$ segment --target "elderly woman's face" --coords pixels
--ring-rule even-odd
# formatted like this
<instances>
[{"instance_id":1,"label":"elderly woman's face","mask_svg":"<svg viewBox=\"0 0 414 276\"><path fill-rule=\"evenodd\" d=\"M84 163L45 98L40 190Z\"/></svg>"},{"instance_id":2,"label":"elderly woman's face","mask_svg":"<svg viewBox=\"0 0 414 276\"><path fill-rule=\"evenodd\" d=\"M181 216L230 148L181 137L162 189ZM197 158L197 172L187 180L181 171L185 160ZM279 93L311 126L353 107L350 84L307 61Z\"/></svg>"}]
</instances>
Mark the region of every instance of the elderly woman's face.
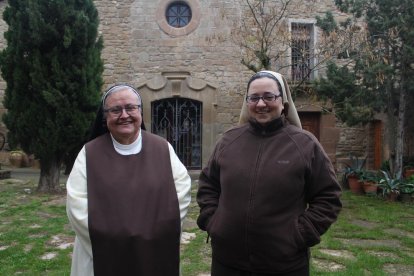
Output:
<instances>
[{"instance_id":1,"label":"elderly woman's face","mask_svg":"<svg viewBox=\"0 0 414 276\"><path fill-rule=\"evenodd\" d=\"M254 98L258 96L265 98L261 98L256 102L248 102L247 105L250 117L256 119L258 123L264 125L269 122L275 119L280 117L284 107L282 101L281 93L278 88L276 81L270 78L264 77L255 80L251 82L248 92L248 96ZM272 95L277 95L275 96L272 99Z\"/></svg>"},{"instance_id":2,"label":"elderly woman's face","mask_svg":"<svg viewBox=\"0 0 414 276\"><path fill-rule=\"evenodd\" d=\"M141 108L136 106L142 104L136 94L128 88L124 89L113 93L107 97L104 108L108 130L117 141L122 144L130 144L136 140L139 134L142 121Z\"/></svg>"}]
</instances>

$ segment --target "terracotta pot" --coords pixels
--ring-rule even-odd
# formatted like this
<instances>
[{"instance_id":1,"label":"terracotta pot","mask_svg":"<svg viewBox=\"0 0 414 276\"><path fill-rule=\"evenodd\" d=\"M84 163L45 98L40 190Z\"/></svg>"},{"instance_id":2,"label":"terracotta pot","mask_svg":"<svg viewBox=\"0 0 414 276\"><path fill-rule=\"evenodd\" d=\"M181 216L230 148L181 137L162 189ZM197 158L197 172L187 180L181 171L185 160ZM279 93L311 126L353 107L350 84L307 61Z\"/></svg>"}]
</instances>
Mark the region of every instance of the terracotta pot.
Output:
<instances>
[{"instance_id":1,"label":"terracotta pot","mask_svg":"<svg viewBox=\"0 0 414 276\"><path fill-rule=\"evenodd\" d=\"M32 165L33 168L40 169L41 168L40 161L41 160L35 159L34 158Z\"/></svg>"},{"instance_id":2,"label":"terracotta pot","mask_svg":"<svg viewBox=\"0 0 414 276\"><path fill-rule=\"evenodd\" d=\"M386 195L386 200L394 202L395 201L397 201L398 197L399 194L395 192L391 192Z\"/></svg>"},{"instance_id":3,"label":"terracotta pot","mask_svg":"<svg viewBox=\"0 0 414 276\"><path fill-rule=\"evenodd\" d=\"M25 157L23 152L17 151L11 151L9 155L9 161L12 166L15 167L19 168L23 166L25 160L24 159Z\"/></svg>"},{"instance_id":4,"label":"terracotta pot","mask_svg":"<svg viewBox=\"0 0 414 276\"><path fill-rule=\"evenodd\" d=\"M414 202L414 194L410 193L401 193L400 196L401 201L404 202Z\"/></svg>"},{"instance_id":5,"label":"terracotta pot","mask_svg":"<svg viewBox=\"0 0 414 276\"><path fill-rule=\"evenodd\" d=\"M378 188L375 182L369 181L364 181L363 184L363 189L365 193L371 195L375 195L377 194L377 190Z\"/></svg>"},{"instance_id":6,"label":"terracotta pot","mask_svg":"<svg viewBox=\"0 0 414 276\"><path fill-rule=\"evenodd\" d=\"M404 176L405 178L409 178L410 176L414 174L414 168L408 168L410 169L405 169L404 172Z\"/></svg>"},{"instance_id":7,"label":"terracotta pot","mask_svg":"<svg viewBox=\"0 0 414 276\"><path fill-rule=\"evenodd\" d=\"M349 175L347 179L348 179L348 181L349 187L352 193L357 194L362 194L364 193L363 189L362 184L357 176L353 175Z\"/></svg>"}]
</instances>

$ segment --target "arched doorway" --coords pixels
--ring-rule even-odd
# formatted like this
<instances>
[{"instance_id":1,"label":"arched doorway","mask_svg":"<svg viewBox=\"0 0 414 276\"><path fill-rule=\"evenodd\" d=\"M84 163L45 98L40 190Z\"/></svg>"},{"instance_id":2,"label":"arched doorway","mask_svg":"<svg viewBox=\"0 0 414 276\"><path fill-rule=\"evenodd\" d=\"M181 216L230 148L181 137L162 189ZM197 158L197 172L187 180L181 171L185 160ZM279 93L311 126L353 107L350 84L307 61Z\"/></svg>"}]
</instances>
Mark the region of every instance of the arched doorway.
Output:
<instances>
[{"instance_id":1,"label":"arched doorway","mask_svg":"<svg viewBox=\"0 0 414 276\"><path fill-rule=\"evenodd\" d=\"M174 148L178 156L187 169L201 169L202 163L202 146L202 103L195 100L184 98L168 98L152 102L151 107L151 113L152 123L151 128L153 133L163 137L169 141Z\"/></svg>"}]
</instances>

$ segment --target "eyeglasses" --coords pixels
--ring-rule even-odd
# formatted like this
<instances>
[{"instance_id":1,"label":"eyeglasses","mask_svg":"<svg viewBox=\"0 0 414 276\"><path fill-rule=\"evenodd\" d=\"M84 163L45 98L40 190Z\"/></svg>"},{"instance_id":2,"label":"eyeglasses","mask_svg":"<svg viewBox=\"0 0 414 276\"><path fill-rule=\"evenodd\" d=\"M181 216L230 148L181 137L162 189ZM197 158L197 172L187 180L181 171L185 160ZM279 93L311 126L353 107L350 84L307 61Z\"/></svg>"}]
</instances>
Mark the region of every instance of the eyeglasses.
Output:
<instances>
[{"instance_id":1,"label":"eyeglasses","mask_svg":"<svg viewBox=\"0 0 414 276\"><path fill-rule=\"evenodd\" d=\"M278 95L271 93L266 93L262 96L255 95L247 96L246 99L247 103L257 103L261 100L263 100L265 102L270 102L274 101L279 97L281 97L280 93L279 95Z\"/></svg>"},{"instance_id":2,"label":"eyeglasses","mask_svg":"<svg viewBox=\"0 0 414 276\"><path fill-rule=\"evenodd\" d=\"M134 114L138 111L141 106L142 105L136 105L128 104L130 105L120 106L116 106L106 109L104 109L104 112L108 113L114 116L119 116L121 113L122 115L123 109L128 115Z\"/></svg>"}]
</instances>

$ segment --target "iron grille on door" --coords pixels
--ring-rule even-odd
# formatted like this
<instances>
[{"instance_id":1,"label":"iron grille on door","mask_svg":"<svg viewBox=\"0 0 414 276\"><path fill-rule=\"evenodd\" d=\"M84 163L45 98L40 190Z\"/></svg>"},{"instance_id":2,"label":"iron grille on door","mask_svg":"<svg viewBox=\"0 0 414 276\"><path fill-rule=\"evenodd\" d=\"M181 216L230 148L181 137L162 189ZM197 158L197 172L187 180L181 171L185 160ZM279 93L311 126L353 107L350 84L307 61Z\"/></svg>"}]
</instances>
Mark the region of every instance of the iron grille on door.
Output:
<instances>
[{"instance_id":1,"label":"iron grille on door","mask_svg":"<svg viewBox=\"0 0 414 276\"><path fill-rule=\"evenodd\" d=\"M202 131L201 127L202 117L202 103L197 101L183 98L171 98L152 102L152 132L168 140L174 148L178 156L187 169L201 169L201 143Z\"/></svg>"}]
</instances>

